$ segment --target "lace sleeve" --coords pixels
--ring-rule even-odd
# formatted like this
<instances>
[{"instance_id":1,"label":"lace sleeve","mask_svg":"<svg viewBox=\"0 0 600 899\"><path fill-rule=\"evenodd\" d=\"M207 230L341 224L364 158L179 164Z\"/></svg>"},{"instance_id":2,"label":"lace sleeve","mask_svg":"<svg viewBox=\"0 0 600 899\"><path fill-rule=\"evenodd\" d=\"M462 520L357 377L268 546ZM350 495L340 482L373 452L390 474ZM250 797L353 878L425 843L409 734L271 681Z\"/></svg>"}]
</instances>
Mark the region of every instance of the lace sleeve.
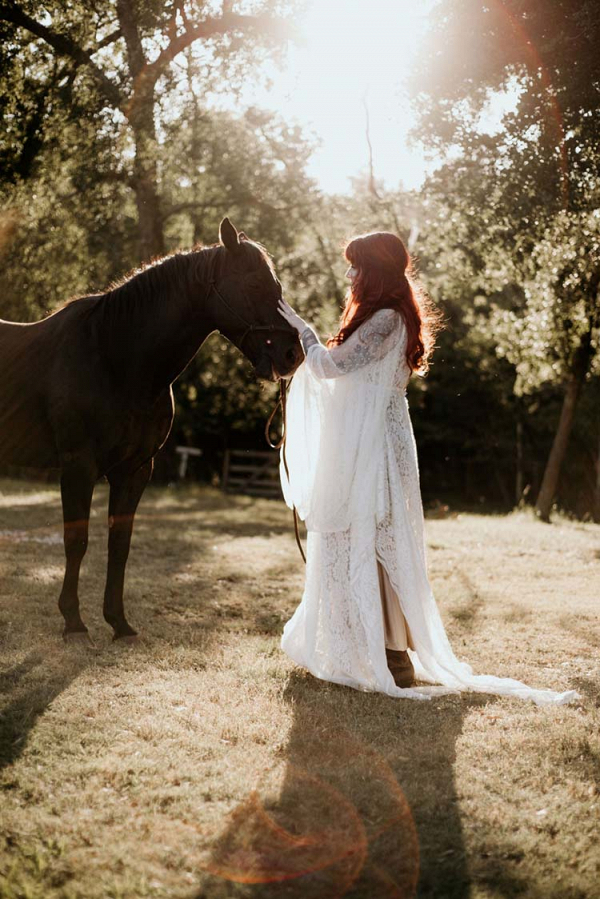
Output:
<instances>
[{"instance_id":1,"label":"lace sleeve","mask_svg":"<svg viewBox=\"0 0 600 899\"><path fill-rule=\"evenodd\" d=\"M387 355L391 348L397 345L404 326L401 314L394 309L379 309L341 344L328 349L320 343L314 331L307 329L301 337L306 356L306 362L315 377L325 379L336 378L360 368Z\"/></svg>"}]
</instances>

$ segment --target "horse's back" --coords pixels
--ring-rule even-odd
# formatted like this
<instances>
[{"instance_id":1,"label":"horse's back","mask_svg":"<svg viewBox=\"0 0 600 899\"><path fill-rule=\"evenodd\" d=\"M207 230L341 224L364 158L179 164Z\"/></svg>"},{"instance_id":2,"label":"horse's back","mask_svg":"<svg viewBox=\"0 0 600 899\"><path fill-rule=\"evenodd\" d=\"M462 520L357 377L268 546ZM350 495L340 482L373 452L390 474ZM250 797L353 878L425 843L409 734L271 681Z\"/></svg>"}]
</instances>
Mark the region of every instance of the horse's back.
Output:
<instances>
[{"instance_id":1,"label":"horse's back","mask_svg":"<svg viewBox=\"0 0 600 899\"><path fill-rule=\"evenodd\" d=\"M0 319L0 375L25 378L28 383L35 381L36 374L43 374L46 380L49 373L48 366L54 367L55 362L60 363L67 346L70 352L78 346L83 354L87 353L86 323L89 313L96 305L97 297L86 297L70 303L43 319L29 323L8 322Z\"/></svg>"},{"instance_id":2,"label":"horse's back","mask_svg":"<svg viewBox=\"0 0 600 899\"><path fill-rule=\"evenodd\" d=\"M0 462L44 468L58 466L56 440L52 420L52 405L57 394L65 390L68 379L65 373L69 365L68 356L74 349L83 356L86 350L83 323L90 304L83 302L81 307L78 302L66 306L44 319L31 323L17 323L0 320Z\"/></svg>"}]
</instances>

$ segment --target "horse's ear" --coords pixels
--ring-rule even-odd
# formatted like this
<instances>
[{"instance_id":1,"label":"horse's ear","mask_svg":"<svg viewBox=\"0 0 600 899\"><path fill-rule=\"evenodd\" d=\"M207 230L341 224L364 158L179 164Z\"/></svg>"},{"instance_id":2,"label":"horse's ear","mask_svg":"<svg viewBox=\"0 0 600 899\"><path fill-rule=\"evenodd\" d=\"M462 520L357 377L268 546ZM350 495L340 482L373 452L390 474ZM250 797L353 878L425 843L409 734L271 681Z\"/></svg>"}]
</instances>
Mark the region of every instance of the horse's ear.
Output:
<instances>
[{"instance_id":1,"label":"horse's ear","mask_svg":"<svg viewBox=\"0 0 600 899\"><path fill-rule=\"evenodd\" d=\"M248 239L246 234L242 231L241 230L238 234L240 241L245 240L247 241Z\"/></svg>"},{"instance_id":2,"label":"horse's ear","mask_svg":"<svg viewBox=\"0 0 600 899\"><path fill-rule=\"evenodd\" d=\"M239 236L237 230L226 216L221 222L219 230L219 238L222 245L232 252L236 252L239 248Z\"/></svg>"}]
</instances>

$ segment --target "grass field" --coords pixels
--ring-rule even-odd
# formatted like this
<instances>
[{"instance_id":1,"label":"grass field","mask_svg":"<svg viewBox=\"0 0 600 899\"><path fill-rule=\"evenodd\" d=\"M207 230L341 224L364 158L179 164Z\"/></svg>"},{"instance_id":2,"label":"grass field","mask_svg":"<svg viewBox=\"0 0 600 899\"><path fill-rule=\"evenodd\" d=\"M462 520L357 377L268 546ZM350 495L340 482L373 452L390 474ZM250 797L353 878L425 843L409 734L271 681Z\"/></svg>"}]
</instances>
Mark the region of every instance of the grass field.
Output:
<instances>
[{"instance_id":1,"label":"grass field","mask_svg":"<svg viewBox=\"0 0 600 899\"><path fill-rule=\"evenodd\" d=\"M55 487L0 480L0 690L2 694L0 745L0 897L136 899L143 897L352 897L523 897L573 899L600 897L600 624L600 527L559 519L547 527L523 512L504 517L464 514L426 521L431 581L454 649L478 672L514 676L536 686L581 691L581 703L549 708L493 696L462 694L415 703L317 681L279 651L280 630L302 596L303 564L295 545L291 515L283 503L223 495L214 488L149 489L141 503L128 570L127 616L143 637L135 646L114 645L101 613L105 558L107 489L97 489L80 594L94 646L63 645L57 602L62 572L59 495Z\"/></svg>"}]
</instances>

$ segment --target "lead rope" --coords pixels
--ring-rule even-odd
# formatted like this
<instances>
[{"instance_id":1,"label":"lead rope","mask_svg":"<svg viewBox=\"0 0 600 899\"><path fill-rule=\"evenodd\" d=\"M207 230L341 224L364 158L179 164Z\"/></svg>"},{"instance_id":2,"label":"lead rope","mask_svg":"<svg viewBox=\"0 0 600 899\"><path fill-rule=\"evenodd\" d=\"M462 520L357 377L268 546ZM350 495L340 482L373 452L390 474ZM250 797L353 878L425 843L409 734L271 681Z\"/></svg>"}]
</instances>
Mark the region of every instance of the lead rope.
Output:
<instances>
[{"instance_id":1,"label":"lead rope","mask_svg":"<svg viewBox=\"0 0 600 899\"><path fill-rule=\"evenodd\" d=\"M286 438L287 434L286 417L286 397L292 378L290 378L288 382L284 383L286 379L280 379L280 395L278 401L271 414L265 426L265 434L266 440L269 446L274 449L282 448L282 456L286 474L289 482L289 472L286 459ZM270 439L269 428L279 405L281 405L282 411L282 435L279 443L273 444ZM296 540L299 550L305 564L306 564L306 557L302 547L299 534L297 509L293 506L294 525Z\"/></svg>"}]
</instances>

